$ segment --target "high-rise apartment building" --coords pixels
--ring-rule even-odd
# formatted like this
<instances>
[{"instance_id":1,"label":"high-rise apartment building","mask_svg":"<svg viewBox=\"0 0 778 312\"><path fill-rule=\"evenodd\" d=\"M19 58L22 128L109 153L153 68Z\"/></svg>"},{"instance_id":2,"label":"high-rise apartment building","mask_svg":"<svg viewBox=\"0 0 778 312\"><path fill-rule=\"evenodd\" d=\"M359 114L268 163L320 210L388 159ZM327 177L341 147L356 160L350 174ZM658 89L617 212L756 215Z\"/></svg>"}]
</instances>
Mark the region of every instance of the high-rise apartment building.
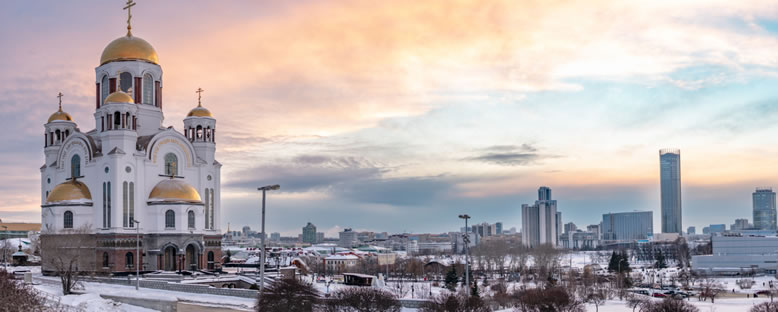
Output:
<instances>
[{"instance_id":1,"label":"high-rise apartment building","mask_svg":"<svg viewBox=\"0 0 778 312\"><path fill-rule=\"evenodd\" d=\"M646 239L653 234L653 212L649 211L640 211L636 212L628 212L603 214L602 224L602 234L603 240L612 241L628 241Z\"/></svg>"},{"instance_id":2,"label":"high-rise apartment building","mask_svg":"<svg viewBox=\"0 0 778 312\"><path fill-rule=\"evenodd\" d=\"M534 247L545 244L556 246L558 242L559 229L558 228L559 224L557 210L557 205L556 200L551 200L551 189L545 186L540 188L538 192L539 198L534 205L522 204L522 241L525 246L530 247Z\"/></svg>"},{"instance_id":3,"label":"high-rise apartment building","mask_svg":"<svg viewBox=\"0 0 778 312\"><path fill-rule=\"evenodd\" d=\"M735 219L735 223L730 226L731 231L738 231L747 230L752 228L751 224L749 224L748 219Z\"/></svg>"},{"instance_id":4,"label":"high-rise apartment building","mask_svg":"<svg viewBox=\"0 0 778 312\"><path fill-rule=\"evenodd\" d=\"M345 231L339 232L339 241L338 246L341 247L347 248L351 248L357 245L358 245L359 241L357 238L357 232L354 232L351 228L347 228L343 230Z\"/></svg>"},{"instance_id":5,"label":"high-rise apartment building","mask_svg":"<svg viewBox=\"0 0 778 312\"><path fill-rule=\"evenodd\" d=\"M577 230L577 226L572 222L571 222L564 224L564 233L567 233L574 232Z\"/></svg>"},{"instance_id":6,"label":"high-rise apartment building","mask_svg":"<svg viewBox=\"0 0 778 312\"><path fill-rule=\"evenodd\" d=\"M309 222L308 222L306 226L302 228L302 242L304 243L308 243L313 244L317 243L316 234L316 226Z\"/></svg>"},{"instance_id":7,"label":"high-rise apartment building","mask_svg":"<svg viewBox=\"0 0 778 312\"><path fill-rule=\"evenodd\" d=\"M758 229L763 230L776 230L776 193L770 188L757 188L755 192L752 194L753 202L753 226Z\"/></svg>"},{"instance_id":8,"label":"high-rise apartment building","mask_svg":"<svg viewBox=\"0 0 778 312\"><path fill-rule=\"evenodd\" d=\"M660 176L661 198L661 221L662 233L682 233L681 179L680 160L680 150L676 149L663 149L659 151L660 157Z\"/></svg>"},{"instance_id":9,"label":"high-rise apartment building","mask_svg":"<svg viewBox=\"0 0 778 312\"><path fill-rule=\"evenodd\" d=\"M690 235L695 235L696 233L696 227L694 226L689 226L687 230L687 234Z\"/></svg>"},{"instance_id":10,"label":"high-rise apartment building","mask_svg":"<svg viewBox=\"0 0 778 312\"><path fill-rule=\"evenodd\" d=\"M587 229L587 232L590 232L595 234L595 236L598 240L601 239L601 228L600 224L595 224L591 225L588 225L586 229Z\"/></svg>"}]
</instances>

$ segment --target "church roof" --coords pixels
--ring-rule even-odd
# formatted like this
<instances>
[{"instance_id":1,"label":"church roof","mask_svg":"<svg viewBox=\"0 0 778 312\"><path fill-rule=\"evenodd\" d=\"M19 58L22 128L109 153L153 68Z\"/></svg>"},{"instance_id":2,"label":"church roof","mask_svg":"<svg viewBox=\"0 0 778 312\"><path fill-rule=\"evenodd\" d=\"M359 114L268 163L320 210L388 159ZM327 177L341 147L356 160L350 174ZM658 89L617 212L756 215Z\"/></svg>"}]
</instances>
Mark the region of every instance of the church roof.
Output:
<instances>
[{"instance_id":1,"label":"church roof","mask_svg":"<svg viewBox=\"0 0 778 312\"><path fill-rule=\"evenodd\" d=\"M113 148L108 154L109 155L113 155L115 154L122 155L126 154L123 150L118 147Z\"/></svg>"},{"instance_id":2,"label":"church roof","mask_svg":"<svg viewBox=\"0 0 778 312\"><path fill-rule=\"evenodd\" d=\"M70 180L55 186L46 199L46 204L58 203L69 202L67 203L91 202L92 199L91 194L87 186L82 182L74 180Z\"/></svg>"},{"instance_id":3,"label":"church roof","mask_svg":"<svg viewBox=\"0 0 778 312\"><path fill-rule=\"evenodd\" d=\"M114 40L106 46L101 56L100 65L115 61L143 61L155 64L158 64L158 56L155 50L148 42L141 38L132 35L128 33L128 35L118 38Z\"/></svg>"},{"instance_id":4,"label":"church roof","mask_svg":"<svg viewBox=\"0 0 778 312\"><path fill-rule=\"evenodd\" d=\"M67 113L61 110L61 107L60 109L52 114L48 119L47 123L50 123L54 121L73 121L72 117Z\"/></svg>"},{"instance_id":5,"label":"church roof","mask_svg":"<svg viewBox=\"0 0 778 312\"><path fill-rule=\"evenodd\" d=\"M134 101L132 97L126 93L122 91L116 91L107 96L104 101L106 103L134 103Z\"/></svg>"},{"instance_id":6,"label":"church roof","mask_svg":"<svg viewBox=\"0 0 778 312\"><path fill-rule=\"evenodd\" d=\"M176 203L203 204L200 196L196 189L181 179L170 178L160 181L152 190L149 196L149 202L154 202L163 204L168 203Z\"/></svg>"},{"instance_id":7,"label":"church roof","mask_svg":"<svg viewBox=\"0 0 778 312\"><path fill-rule=\"evenodd\" d=\"M187 117L209 117L213 118L213 116L209 110L204 107L200 106L198 106L191 110L187 115Z\"/></svg>"}]
</instances>

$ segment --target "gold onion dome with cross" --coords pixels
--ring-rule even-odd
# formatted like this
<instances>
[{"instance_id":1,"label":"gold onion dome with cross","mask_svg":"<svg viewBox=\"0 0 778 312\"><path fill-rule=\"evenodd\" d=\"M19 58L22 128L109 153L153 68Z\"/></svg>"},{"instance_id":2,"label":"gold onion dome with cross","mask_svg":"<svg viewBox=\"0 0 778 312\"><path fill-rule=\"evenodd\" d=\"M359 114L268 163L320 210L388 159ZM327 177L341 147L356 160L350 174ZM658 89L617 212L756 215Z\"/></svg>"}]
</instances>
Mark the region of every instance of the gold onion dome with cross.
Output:
<instances>
[{"instance_id":1,"label":"gold onion dome with cross","mask_svg":"<svg viewBox=\"0 0 778 312\"><path fill-rule=\"evenodd\" d=\"M201 105L201 95L204 90L200 88L195 92L198 93L198 106L192 109L187 115L187 117L209 117L213 118L213 116L210 111Z\"/></svg>"},{"instance_id":2,"label":"gold onion dome with cross","mask_svg":"<svg viewBox=\"0 0 778 312\"><path fill-rule=\"evenodd\" d=\"M134 100L129 94L124 92L117 88L117 90L106 97L104 101L106 103L127 103L134 104ZM121 72L117 72L117 85L121 87L121 82L120 78L121 76Z\"/></svg>"},{"instance_id":3,"label":"gold onion dome with cross","mask_svg":"<svg viewBox=\"0 0 778 312\"><path fill-rule=\"evenodd\" d=\"M125 8L128 12L127 29L127 35L114 40L105 47L101 56L100 65L115 61L143 61L158 65L158 56L154 48L148 42L141 38L132 35L131 30L131 8L136 4L131 0L129 0Z\"/></svg>"},{"instance_id":4,"label":"gold onion dome with cross","mask_svg":"<svg viewBox=\"0 0 778 312\"><path fill-rule=\"evenodd\" d=\"M58 94L59 102L59 107L58 111L54 112L48 119L47 123L50 123L54 121L73 121L72 117L67 113L62 110L61 101L63 95L61 92Z\"/></svg>"}]
</instances>

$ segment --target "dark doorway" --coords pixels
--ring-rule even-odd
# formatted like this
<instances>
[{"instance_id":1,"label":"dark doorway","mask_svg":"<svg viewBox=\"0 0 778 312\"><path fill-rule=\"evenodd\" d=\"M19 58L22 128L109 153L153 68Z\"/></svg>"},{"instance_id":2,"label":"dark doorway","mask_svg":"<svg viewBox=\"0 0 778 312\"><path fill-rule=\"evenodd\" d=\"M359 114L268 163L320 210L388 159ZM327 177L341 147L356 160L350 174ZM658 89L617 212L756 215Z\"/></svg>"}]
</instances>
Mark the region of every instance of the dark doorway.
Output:
<instances>
[{"instance_id":1,"label":"dark doorway","mask_svg":"<svg viewBox=\"0 0 778 312\"><path fill-rule=\"evenodd\" d=\"M189 270L194 271L198 270L198 259L196 250L194 245L191 244L187 246L186 251L186 259L188 263L188 266L187 266Z\"/></svg>"},{"instance_id":2,"label":"dark doorway","mask_svg":"<svg viewBox=\"0 0 778 312\"><path fill-rule=\"evenodd\" d=\"M164 270L167 271L176 271L176 263L177 253L176 248L172 246L168 246L164 251Z\"/></svg>"}]
</instances>

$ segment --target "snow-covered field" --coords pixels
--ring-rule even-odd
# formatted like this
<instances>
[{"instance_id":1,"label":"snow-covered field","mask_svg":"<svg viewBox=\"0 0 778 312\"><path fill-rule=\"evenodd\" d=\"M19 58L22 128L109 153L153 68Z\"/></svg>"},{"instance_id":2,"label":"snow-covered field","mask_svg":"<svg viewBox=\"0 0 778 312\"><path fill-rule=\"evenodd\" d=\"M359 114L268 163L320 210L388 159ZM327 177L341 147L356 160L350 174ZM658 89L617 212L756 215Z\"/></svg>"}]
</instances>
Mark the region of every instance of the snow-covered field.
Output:
<instances>
[{"instance_id":1,"label":"snow-covered field","mask_svg":"<svg viewBox=\"0 0 778 312\"><path fill-rule=\"evenodd\" d=\"M34 274L35 288L63 304L85 311L153 311L148 309L104 299L100 295L117 295L125 297L172 299L200 305L248 311L253 309L254 299L176 292L142 288L137 291L133 287L109 284L91 283L84 283L83 295L62 296L59 281L56 277L45 277L40 274L40 267L19 267L12 270L28 269ZM769 289L770 281L778 285L778 280L773 276L759 276L747 279L753 280L753 286L745 289L737 285L738 278L714 278L727 293L717 298L714 305L707 301L700 301L692 297L688 302L696 306L703 312L747 312L753 305L770 300L769 298L745 298L760 290ZM399 282L390 281L386 287L403 298L427 298L448 291L440 287L434 287L431 282ZM560 262L563 268L581 269L590 264L598 264L605 270L609 256L594 252L577 252L562 255ZM676 268L657 270L648 268L649 263L631 263L634 274L642 274L646 277L660 278L663 284L673 280L673 276L680 271ZM591 304L586 306L587 311L611 312L616 311L632 311L624 301L610 300L597 308ZM314 286L322 293L332 292L347 286L333 282L327 289L327 283L313 282ZM460 258L448 257L449 261L464 260ZM511 283L508 287L518 287L520 283ZM405 308L403 312L412 312L416 310ZM509 309L500 312L513 311Z\"/></svg>"}]
</instances>

